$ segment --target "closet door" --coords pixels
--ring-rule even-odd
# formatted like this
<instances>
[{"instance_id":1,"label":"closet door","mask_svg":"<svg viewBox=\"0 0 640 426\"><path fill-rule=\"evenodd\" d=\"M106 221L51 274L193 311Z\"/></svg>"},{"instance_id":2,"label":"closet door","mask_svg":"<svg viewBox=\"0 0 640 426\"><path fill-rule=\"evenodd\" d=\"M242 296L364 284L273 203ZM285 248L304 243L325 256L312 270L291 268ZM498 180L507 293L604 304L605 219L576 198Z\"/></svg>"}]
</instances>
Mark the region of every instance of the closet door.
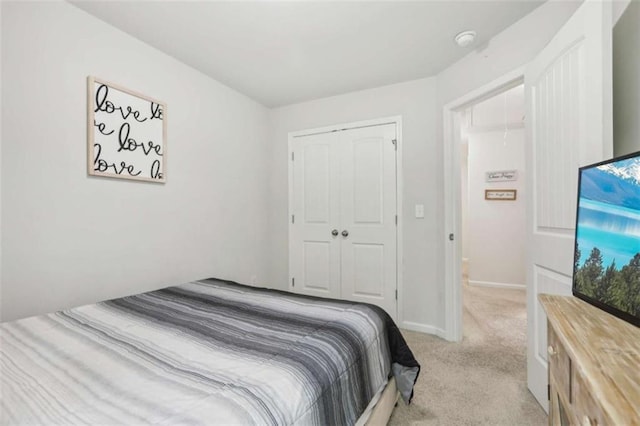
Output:
<instances>
[{"instance_id":1,"label":"closet door","mask_svg":"<svg viewBox=\"0 0 640 426\"><path fill-rule=\"evenodd\" d=\"M396 317L397 250L396 231L396 124L386 124L343 131L338 134L341 156L340 203L341 272L341 294L343 299L375 304L386 310L392 317Z\"/></svg>"},{"instance_id":2,"label":"closet door","mask_svg":"<svg viewBox=\"0 0 640 426\"><path fill-rule=\"evenodd\" d=\"M290 268L291 290L303 294L342 299L375 304L383 308L395 319L396 314L397 260L396 189L396 124L385 124L298 137L292 142L291 183Z\"/></svg>"},{"instance_id":3,"label":"closet door","mask_svg":"<svg viewBox=\"0 0 640 426\"><path fill-rule=\"evenodd\" d=\"M337 298L341 296L340 285L340 244L338 229L340 223L339 198L339 157L337 137L332 133L298 137L293 146L292 169L292 206L293 210L290 229L290 270L293 290L299 293L316 296Z\"/></svg>"}]
</instances>

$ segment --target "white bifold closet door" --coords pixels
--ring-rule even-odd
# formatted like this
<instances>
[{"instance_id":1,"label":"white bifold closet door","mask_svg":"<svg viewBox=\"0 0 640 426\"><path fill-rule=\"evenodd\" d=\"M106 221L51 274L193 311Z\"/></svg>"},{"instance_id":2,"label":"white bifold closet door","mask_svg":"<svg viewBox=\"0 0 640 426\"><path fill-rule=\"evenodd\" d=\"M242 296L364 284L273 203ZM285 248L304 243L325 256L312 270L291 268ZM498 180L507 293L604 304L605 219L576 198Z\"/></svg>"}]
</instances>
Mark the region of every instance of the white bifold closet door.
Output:
<instances>
[{"instance_id":1,"label":"white bifold closet door","mask_svg":"<svg viewBox=\"0 0 640 426\"><path fill-rule=\"evenodd\" d=\"M396 174L396 124L383 124L293 138L291 199L292 213L290 228L290 289L301 294L343 299L375 304L386 310L392 317L396 317L397 261Z\"/></svg>"}]
</instances>

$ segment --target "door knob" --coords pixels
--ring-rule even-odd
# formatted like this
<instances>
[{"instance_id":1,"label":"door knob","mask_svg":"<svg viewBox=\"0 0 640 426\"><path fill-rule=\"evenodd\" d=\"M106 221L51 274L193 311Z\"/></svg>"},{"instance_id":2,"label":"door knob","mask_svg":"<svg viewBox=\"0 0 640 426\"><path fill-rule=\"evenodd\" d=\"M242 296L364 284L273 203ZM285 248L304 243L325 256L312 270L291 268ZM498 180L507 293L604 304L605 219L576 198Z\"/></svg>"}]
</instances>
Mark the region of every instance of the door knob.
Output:
<instances>
[{"instance_id":1,"label":"door knob","mask_svg":"<svg viewBox=\"0 0 640 426\"><path fill-rule=\"evenodd\" d=\"M342 234L343 237L347 237L349 234L350 233L346 230L343 230L341 234Z\"/></svg>"},{"instance_id":2,"label":"door knob","mask_svg":"<svg viewBox=\"0 0 640 426\"><path fill-rule=\"evenodd\" d=\"M339 231L337 229L333 229L331 232L331 233L334 237L338 235Z\"/></svg>"}]
</instances>

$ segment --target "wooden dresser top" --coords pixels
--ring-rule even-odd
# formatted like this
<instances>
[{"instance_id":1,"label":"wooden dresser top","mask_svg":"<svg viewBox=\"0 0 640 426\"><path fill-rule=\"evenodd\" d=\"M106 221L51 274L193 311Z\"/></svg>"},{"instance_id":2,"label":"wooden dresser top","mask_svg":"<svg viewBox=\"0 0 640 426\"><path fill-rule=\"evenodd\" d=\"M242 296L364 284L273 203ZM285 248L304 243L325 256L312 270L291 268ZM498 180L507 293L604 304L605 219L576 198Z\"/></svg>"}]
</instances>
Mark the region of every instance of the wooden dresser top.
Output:
<instances>
[{"instance_id":1,"label":"wooden dresser top","mask_svg":"<svg viewBox=\"0 0 640 426\"><path fill-rule=\"evenodd\" d=\"M640 424L640 329L575 297L540 294L539 299L545 310L549 321L581 375L588 381L592 395L601 405L616 425Z\"/></svg>"}]
</instances>

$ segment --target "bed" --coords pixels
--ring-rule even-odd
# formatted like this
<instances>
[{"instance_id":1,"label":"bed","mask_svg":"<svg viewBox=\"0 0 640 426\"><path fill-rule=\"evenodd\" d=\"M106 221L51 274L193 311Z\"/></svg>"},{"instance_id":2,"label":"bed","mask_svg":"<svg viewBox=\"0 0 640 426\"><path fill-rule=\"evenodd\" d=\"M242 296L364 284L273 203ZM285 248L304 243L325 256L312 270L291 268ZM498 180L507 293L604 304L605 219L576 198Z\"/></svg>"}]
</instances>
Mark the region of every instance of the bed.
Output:
<instances>
[{"instance_id":1,"label":"bed","mask_svg":"<svg viewBox=\"0 0 640 426\"><path fill-rule=\"evenodd\" d=\"M0 423L5 424L198 424L344 425L386 422L389 413L377 414L378 405L393 406L397 393L408 403L411 399L420 368L396 326L384 311L372 305L303 296L281 291L257 288L211 278L122 298L1 324L0 359L2 393L0 397Z\"/></svg>"}]
</instances>

